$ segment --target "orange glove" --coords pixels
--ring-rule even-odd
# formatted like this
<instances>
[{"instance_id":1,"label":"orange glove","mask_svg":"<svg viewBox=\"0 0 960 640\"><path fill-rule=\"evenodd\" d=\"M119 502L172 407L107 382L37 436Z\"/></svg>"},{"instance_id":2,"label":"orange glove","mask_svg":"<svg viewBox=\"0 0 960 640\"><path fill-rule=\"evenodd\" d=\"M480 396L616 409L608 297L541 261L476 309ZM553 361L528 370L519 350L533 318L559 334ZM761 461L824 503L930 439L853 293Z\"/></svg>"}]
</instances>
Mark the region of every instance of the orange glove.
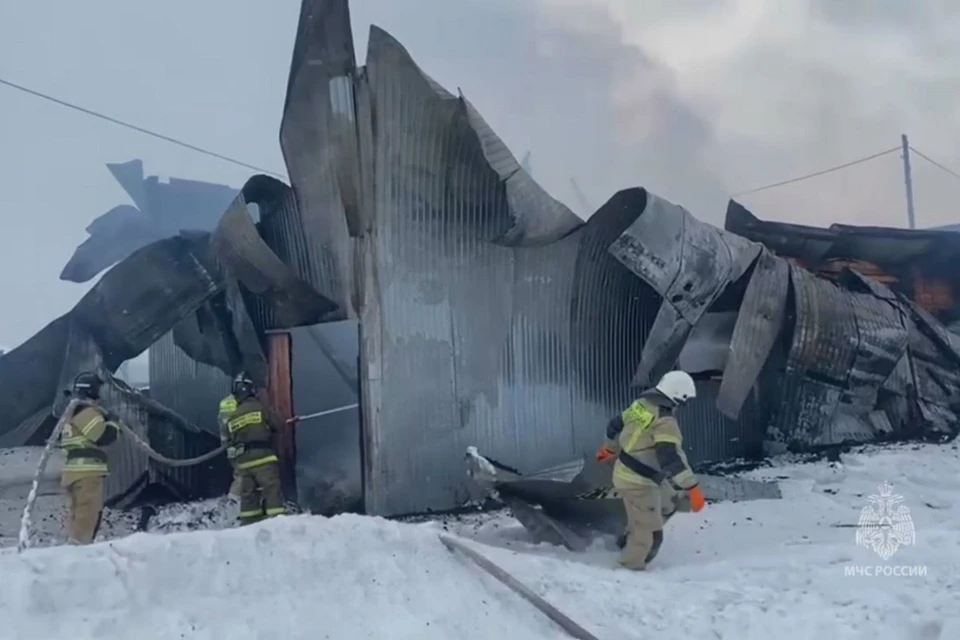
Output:
<instances>
[{"instance_id":1,"label":"orange glove","mask_svg":"<svg viewBox=\"0 0 960 640\"><path fill-rule=\"evenodd\" d=\"M596 460L601 463L606 463L611 461L615 459L616 453L608 447L604 445L598 451L596 455Z\"/></svg>"},{"instance_id":2,"label":"orange glove","mask_svg":"<svg viewBox=\"0 0 960 640\"><path fill-rule=\"evenodd\" d=\"M704 494L698 485L686 491L690 499L691 509L695 513L700 511L704 508L706 503Z\"/></svg>"}]
</instances>

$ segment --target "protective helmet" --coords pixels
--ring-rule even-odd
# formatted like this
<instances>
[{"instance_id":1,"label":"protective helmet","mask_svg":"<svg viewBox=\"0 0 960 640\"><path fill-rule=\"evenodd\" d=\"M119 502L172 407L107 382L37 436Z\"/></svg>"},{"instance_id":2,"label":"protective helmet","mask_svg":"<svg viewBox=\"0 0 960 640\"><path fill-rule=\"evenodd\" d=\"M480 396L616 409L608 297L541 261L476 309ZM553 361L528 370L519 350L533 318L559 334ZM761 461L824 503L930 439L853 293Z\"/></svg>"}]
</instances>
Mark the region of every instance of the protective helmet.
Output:
<instances>
[{"instance_id":1,"label":"protective helmet","mask_svg":"<svg viewBox=\"0 0 960 640\"><path fill-rule=\"evenodd\" d=\"M75 378L72 391L75 396L97 399L100 395L100 391L103 381L96 372L82 372Z\"/></svg>"},{"instance_id":2,"label":"protective helmet","mask_svg":"<svg viewBox=\"0 0 960 640\"><path fill-rule=\"evenodd\" d=\"M665 374L654 387L658 392L677 405L681 405L691 399L696 397L696 389L695 384L690 375L682 371L672 371Z\"/></svg>"},{"instance_id":3,"label":"protective helmet","mask_svg":"<svg viewBox=\"0 0 960 640\"><path fill-rule=\"evenodd\" d=\"M256 391L255 383L245 372L241 372L233 379L232 386L232 392L235 397L247 397L255 395Z\"/></svg>"}]
</instances>

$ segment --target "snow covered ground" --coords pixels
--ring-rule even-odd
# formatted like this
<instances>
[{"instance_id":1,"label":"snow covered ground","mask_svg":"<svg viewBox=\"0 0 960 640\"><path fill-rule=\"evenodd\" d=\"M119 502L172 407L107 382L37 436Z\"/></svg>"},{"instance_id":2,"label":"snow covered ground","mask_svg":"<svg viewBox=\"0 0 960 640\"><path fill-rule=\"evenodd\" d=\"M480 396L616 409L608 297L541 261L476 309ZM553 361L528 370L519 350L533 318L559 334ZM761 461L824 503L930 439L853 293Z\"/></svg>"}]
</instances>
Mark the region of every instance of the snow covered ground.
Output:
<instances>
[{"instance_id":1,"label":"snow covered ground","mask_svg":"<svg viewBox=\"0 0 960 640\"><path fill-rule=\"evenodd\" d=\"M602 639L647 638L696 640L702 638L806 640L811 639L931 640L960 638L960 453L955 445L875 448L843 455L840 463L793 464L786 460L747 475L781 482L784 500L713 504L700 514L679 516L670 522L662 552L647 573L618 570L612 540L600 540L584 555L531 542L525 531L503 513L412 524L358 516L282 518L246 528L169 534L140 533L85 548L47 547L22 554L0 549L0 639L214 638L361 638L474 639L564 638L563 632L515 594L439 543L436 534L445 530L460 537ZM857 521L882 482L889 482L909 510L917 537L886 560L856 543ZM196 514L206 512L202 526L229 527L229 501L165 510L150 520L162 531L197 527Z\"/></svg>"}]
</instances>

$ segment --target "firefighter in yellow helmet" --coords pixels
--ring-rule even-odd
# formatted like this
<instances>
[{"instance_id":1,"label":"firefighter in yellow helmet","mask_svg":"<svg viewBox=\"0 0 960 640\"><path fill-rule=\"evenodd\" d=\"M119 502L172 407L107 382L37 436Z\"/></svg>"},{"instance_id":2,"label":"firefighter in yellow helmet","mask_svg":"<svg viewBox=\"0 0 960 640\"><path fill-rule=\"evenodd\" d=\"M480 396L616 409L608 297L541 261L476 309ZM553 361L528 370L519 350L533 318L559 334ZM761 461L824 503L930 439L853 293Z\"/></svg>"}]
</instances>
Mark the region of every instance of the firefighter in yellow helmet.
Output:
<instances>
[{"instance_id":1,"label":"firefighter in yellow helmet","mask_svg":"<svg viewBox=\"0 0 960 640\"><path fill-rule=\"evenodd\" d=\"M607 428L607 441L598 453L598 461L616 460L613 471L613 484L623 501L627 519L627 531L621 539L622 546L621 565L632 570L644 570L656 556L662 544L664 523L676 512L699 512L705 505L704 497L682 447L682 433L672 411L697 395L694 381L686 372L672 371L664 375L654 387L646 391L621 414L610 421Z\"/></svg>"},{"instance_id":2,"label":"firefighter in yellow helmet","mask_svg":"<svg viewBox=\"0 0 960 640\"><path fill-rule=\"evenodd\" d=\"M272 414L257 396L255 384L246 374L240 374L233 381L232 388L233 406L226 398L221 403L221 410L226 417L221 422L221 437L227 445L227 455L235 471L235 476L239 483L240 505L239 521L242 525L285 513L278 458L273 448L271 437L278 425L273 424Z\"/></svg>"},{"instance_id":3,"label":"firefighter in yellow helmet","mask_svg":"<svg viewBox=\"0 0 960 640\"><path fill-rule=\"evenodd\" d=\"M104 479L109 474L107 454L101 448L117 440L118 426L107 412L96 404L100 397L100 392L103 382L95 372L85 372L78 375L73 384L72 396L91 403L76 408L68 419L61 434L59 445L66 453L66 462L61 475L61 483L68 495L67 533L69 542L73 544L89 544L95 539L101 520L104 503L103 494Z\"/></svg>"}]
</instances>

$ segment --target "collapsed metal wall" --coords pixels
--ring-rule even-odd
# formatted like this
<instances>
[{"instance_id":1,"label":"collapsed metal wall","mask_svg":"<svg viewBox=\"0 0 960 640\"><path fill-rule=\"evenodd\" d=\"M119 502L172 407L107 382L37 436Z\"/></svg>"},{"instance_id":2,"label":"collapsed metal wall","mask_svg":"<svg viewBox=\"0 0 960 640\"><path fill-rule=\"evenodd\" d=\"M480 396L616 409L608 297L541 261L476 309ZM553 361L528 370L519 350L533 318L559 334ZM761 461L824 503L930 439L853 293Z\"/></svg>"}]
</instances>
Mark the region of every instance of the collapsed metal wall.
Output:
<instances>
[{"instance_id":1,"label":"collapsed metal wall","mask_svg":"<svg viewBox=\"0 0 960 640\"><path fill-rule=\"evenodd\" d=\"M454 507L468 497L462 462L463 451L471 444L528 472L594 451L606 421L632 400L631 378L661 298L606 251L644 209L647 195L641 188L618 194L586 224L543 191L526 173L469 102L442 89L419 69L401 45L378 27L371 28L366 69L356 72L346 0L304 2L293 61L281 138L299 206L264 217L263 234L299 275L346 308L358 310L361 322L366 510L381 515ZM747 424L724 422L705 400L690 408L691 420L704 427L693 436L700 460L746 454L755 437L737 437ZM308 255L318 252L331 256L322 266L309 265ZM323 65L306 65L307 58L324 60Z\"/></svg>"},{"instance_id":2,"label":"collapsed metal wall","mask_svg":"<svg viewBox=\"0 0 960 640\"><path fill-rule=\"evenodd\" d=\"M370 366L379 365L379 377L368 376L364 383L377 386L379 401L365 405L368 477L365 505L371 513L392 514L455 506L467 499L461 453L471 444L526 471L564 462L595 448L603 423L629 399L629 379L657 299L652 292L602 251L631 220L637 209L615 207L572 234L544 247L510 247L494 243L523 226L504 185L488 164L464 103L433 86L394 39L373 29L367 58L372 110L379 124L374 142L376 234L371 248L377 300L366 299L364 332L380 331L378 345L364 344L364 356ZM379 305L377 321L369 321L373 305Z\"/></svg>"}]
</instances>

